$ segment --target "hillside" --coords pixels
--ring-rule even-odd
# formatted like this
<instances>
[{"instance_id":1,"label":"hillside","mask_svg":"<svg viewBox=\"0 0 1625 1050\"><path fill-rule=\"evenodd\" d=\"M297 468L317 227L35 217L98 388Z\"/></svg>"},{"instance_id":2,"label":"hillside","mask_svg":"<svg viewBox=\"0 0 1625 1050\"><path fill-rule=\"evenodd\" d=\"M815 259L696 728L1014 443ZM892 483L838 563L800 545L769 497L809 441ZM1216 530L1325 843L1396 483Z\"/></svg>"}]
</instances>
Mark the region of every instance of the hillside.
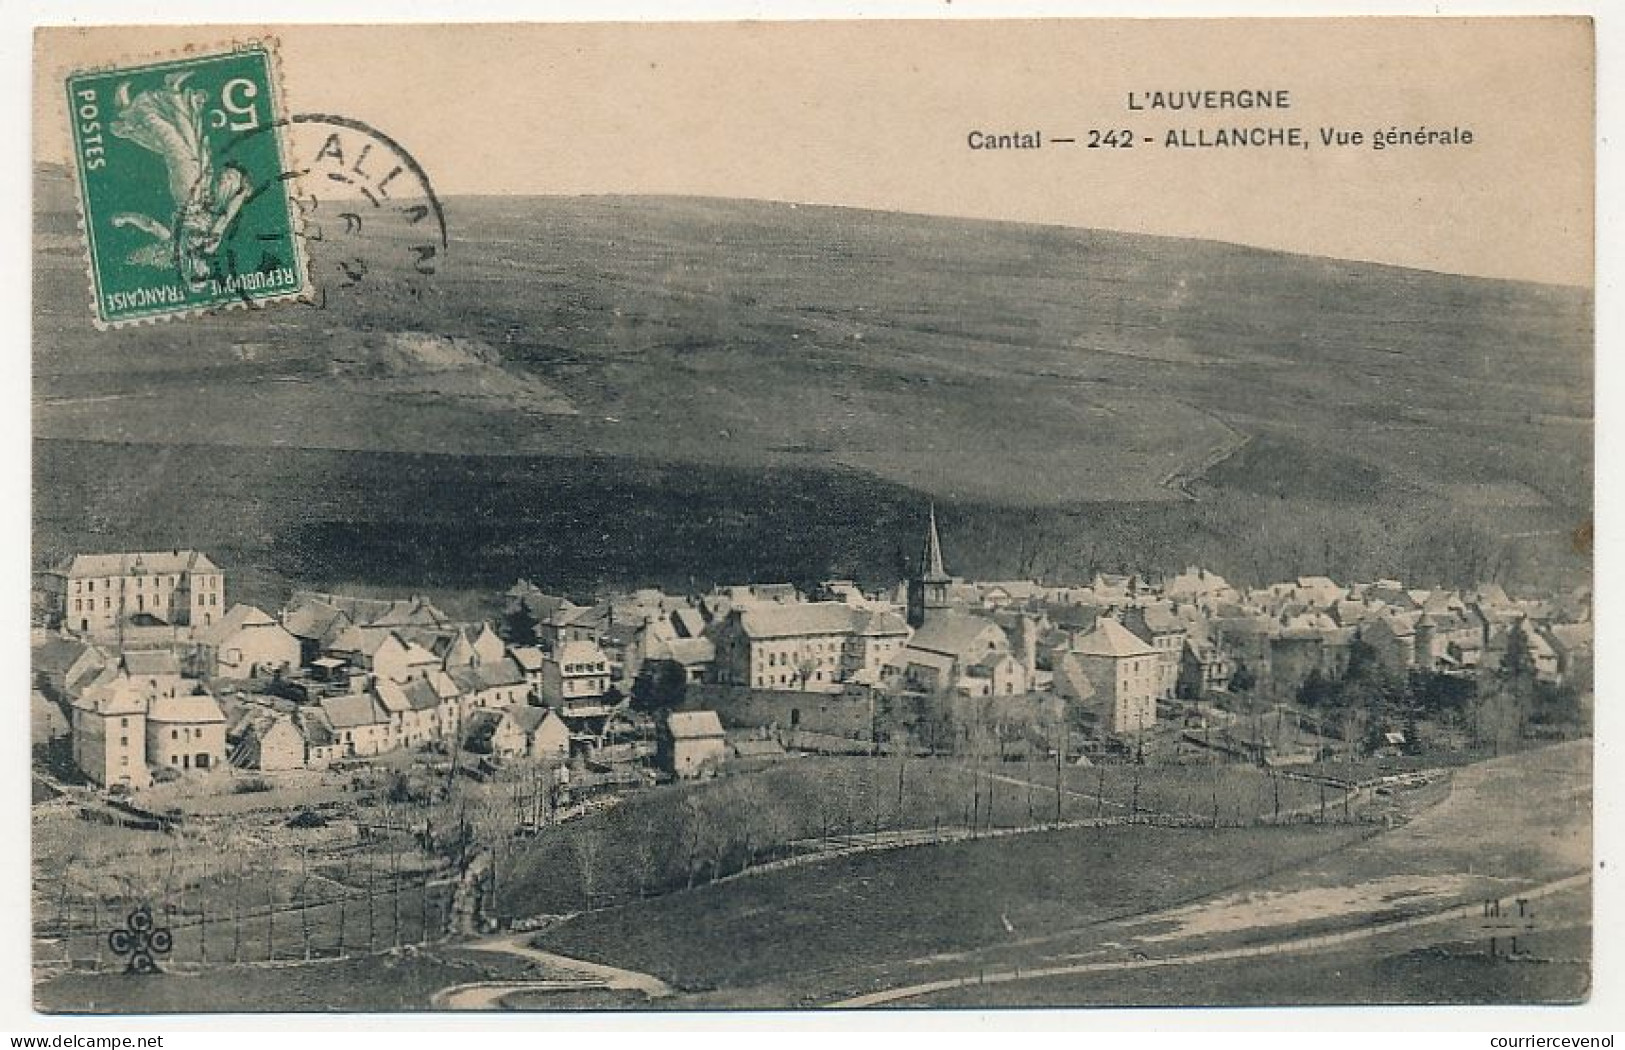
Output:
<instances>
[{"instance_id":1,"label":"hillside","mask_svg":"<svg viewBox=\"0 0 1625 1050\"><path fill-rule=\"evenodd\" d=\"M896 544L867 537L897 508L933 495L978 518L1037 522L1027 544L1137 507L1134 528L1167 534L1159 552L1097 550L1096 561L1205 552L1184 539L1257 517L1330 520L1377 545L1342 555L1363 564L1402 559L1380 545L1427 520L1500 522L1513 507L1521 530L1560 537L1590 517L1591 294L1581 290L1480 280L1166 238L755 202L654 198L454 199L446 202L451 251L420 301L401 294L388 270L400 246L365 241L372 272L321 310L299 305L100 334L91 327L64 172L43 167L37 177L34 384L41 547L79 544L86 518L129 515L96 482L127 450L96 457L51 446L62 440L242 451L185 455L191 471L222 475L204 488L257 499L218 464L251 459L262 492L288 499L351 487L344 470L363 470L374 488L398 472L354 453L413 454L393 503L418 517L418 495L463 476L495 476L529 490L519 459L584 466L594 515L626 510L610 481L627 469L668 479L635 543L561 555L560 580L637 569L618 560L667 528L683 531L686 487L728 490L720 500L748 519L793 494L784 485L853 490L818 513L859 513L876 491L891 494L852 535L854 570L892 571ZM1018 570L1023 560L981 532L958 537L965 571ZM664 572L712 577L742 560L777 577L799 567L730 556L712 567L703 549ZM526 525L558 529L575 512L528 503ZM318 274L359 246L321 243L312 250ZM545 553L517 528L507 541L516 558ZM277 450L325 450L332 473L311 473L311 458ZM340 530L371 521L370 509L331 521ZM158 511L137 532L170 535ZM286 548L280 534L244 548ZM836 567L816 544L805 559Z\"/></svg>"}]
</instances>

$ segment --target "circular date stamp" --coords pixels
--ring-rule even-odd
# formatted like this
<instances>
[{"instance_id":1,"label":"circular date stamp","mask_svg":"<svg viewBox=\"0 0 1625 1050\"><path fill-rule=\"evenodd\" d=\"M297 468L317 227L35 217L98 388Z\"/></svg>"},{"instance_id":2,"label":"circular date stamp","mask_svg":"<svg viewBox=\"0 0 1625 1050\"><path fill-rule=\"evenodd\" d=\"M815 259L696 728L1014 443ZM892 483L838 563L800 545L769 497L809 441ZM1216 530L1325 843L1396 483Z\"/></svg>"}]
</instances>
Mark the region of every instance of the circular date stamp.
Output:
<instances>
[{"instance_id":1,"label":"circular date stamp","mask_svg":"<svg viewBox=\"0 0 1625 1050\"><path fill-rule=\"evenodd\" d=\"M443 205L423 167L397 140L355 118L332 114L295 114L282 123L282 128L250 132L239 141L246 149L257 135L281 131L289 143L290 164L283 170L254 188L256 194L286 192L298 219L296 234L307 252L313 288L305 300L320 308L346 300L382 296L422 300L445 259L450 244ZM221 255L227 278L259 264L229 252Z\"/></svg>"}]
</instances>

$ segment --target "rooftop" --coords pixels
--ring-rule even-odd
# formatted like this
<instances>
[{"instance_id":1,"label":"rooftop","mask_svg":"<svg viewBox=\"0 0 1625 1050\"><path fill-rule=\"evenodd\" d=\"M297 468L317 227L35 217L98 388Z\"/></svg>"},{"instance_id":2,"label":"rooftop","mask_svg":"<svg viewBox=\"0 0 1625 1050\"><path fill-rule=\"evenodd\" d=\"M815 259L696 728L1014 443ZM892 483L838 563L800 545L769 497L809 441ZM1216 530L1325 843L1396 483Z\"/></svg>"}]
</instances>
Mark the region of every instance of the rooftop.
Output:
<instances>
[{"instance_id":1,"label":"rooftop","mask_svg":"<svg viewBox=\"0 0 1625 1050\"><path fill-rule=\"evenodd\" d=\"M206 554L191 550L173 550L169 551L87 554L74 555L60 564L57 571L73 578L126 576L144 573L174 575L193 573L217 573L221 571Z\"/></svg>"},{"instance_id":2,"label":"rooftop","mask_svg":"<svg viewBox=\"0 0 1625 1050\"><path fill-rule=\"evenodd\" d=\"M724 738L725 734L716 711L706 710L697 711L673 712L669 713L666 720L666 727L671 736L678 739L717 738Z\"/></svg>"},{"instance_id":3,"label":"rooftop","mask_svg":"<svg viewBox=\"0 0 1625 1050\"><path fill-rule=\"evenodd\" d=\"M853 633L862 613L841 602L811 602L776 605L759 605L750 607L740 614L741 627L747 636L757 639Z\"/></svg>"},{"instance_id":4,"label":"rooftop","mask_svg":"<svg viewBox=\"0 0 1625 1050\"><path fill-rule=\"evenodd\" d=\"M1075 651L1083 655L1122 658L1157 654L1157 650L1116 621L1108 618L1101 618L1090 632L1079 641Z\"/></svg>"}]
</instances>

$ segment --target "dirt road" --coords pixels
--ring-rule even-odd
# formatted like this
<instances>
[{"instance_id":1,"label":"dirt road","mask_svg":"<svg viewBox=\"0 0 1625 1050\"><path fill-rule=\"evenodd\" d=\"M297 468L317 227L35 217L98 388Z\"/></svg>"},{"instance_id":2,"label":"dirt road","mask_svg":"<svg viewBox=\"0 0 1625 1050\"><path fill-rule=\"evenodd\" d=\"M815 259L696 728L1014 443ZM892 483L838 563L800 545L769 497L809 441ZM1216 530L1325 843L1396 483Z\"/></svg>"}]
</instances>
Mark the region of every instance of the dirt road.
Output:
<instances>
[{"instance_id":1,"label":"dirt road","mask_svg":"<svg viewBox=\"0 0 1625 1050\"><path fill-rule=\"evenodd\" d=\"M435 992L430 1004L437 1009L471 1010L500 1008L504 997L518 991L547 992L592 990L635 991L652 1000L669 996L673 993L665 983L650 975L541 951L528 944L534 934L522 933L458 945L467 950L502 953L517 956L556 972L575 974L580 976L480 982L457 985Z\"/></svg>"},{"instance_id":2,"label":"dirt road","mask_svg":"<svg viewBox=\"0 0 1625 1050\"><path fill-rule=\"evenodd\" d=\"M1481 918L1481 903L1455 906L1424 915L1332 933L1286 939L1266 944L1207 950L1150 958L1132 958L1025 969L1013 968L883 990L831 1003L833 1008L856 1008L881 1006L956 988L1095 973L1202 964L1335 949L1356 942L1426 926ZM1589 884L1591 873L1583 872L1518 894L1521 899L1531 901Z\"/></svg>"}]
</instances>

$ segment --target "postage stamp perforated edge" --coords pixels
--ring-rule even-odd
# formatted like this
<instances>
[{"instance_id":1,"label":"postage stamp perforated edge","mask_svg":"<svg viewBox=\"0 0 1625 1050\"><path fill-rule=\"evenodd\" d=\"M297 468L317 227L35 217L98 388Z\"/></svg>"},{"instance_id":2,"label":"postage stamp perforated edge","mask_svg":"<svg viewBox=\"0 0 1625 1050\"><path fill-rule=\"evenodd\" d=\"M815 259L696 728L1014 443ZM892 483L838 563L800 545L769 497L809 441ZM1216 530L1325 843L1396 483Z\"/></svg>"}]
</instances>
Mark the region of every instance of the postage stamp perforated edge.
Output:
<instances>
[{"instance_id":1,"label":"postage stamp perforated edge","mask_svg":"<svg viewBox=\"0 0 1625 1050\"><path fill-rule=\"evenodd\" d=\"M249 310L282 303L314 303L315 291L307 247L303 212L293 201L302 195L297 168L288 164L278 181L285 199L293 251L300 279L297 287L286 291L250 298L236 296L212 302L190 304L170 310L158 310L137 316L105 318L100 302L98 275L88 208L88 187L77 147L69 167L79 237L83 249L89 314L94 328L104 331L212 315L235 310ZM72 141L75 116L69 87L76 78L210 59L256 50L265 54L267 86L271 103L271 133L276 136L278 153L285 165L289 162L290 143L286 132L292 115L284 95L281 59L275 36L259 35L214 44L120 58L105 63L62 70L58 81L63 90Z\"/></svg>"}]
</instances>

